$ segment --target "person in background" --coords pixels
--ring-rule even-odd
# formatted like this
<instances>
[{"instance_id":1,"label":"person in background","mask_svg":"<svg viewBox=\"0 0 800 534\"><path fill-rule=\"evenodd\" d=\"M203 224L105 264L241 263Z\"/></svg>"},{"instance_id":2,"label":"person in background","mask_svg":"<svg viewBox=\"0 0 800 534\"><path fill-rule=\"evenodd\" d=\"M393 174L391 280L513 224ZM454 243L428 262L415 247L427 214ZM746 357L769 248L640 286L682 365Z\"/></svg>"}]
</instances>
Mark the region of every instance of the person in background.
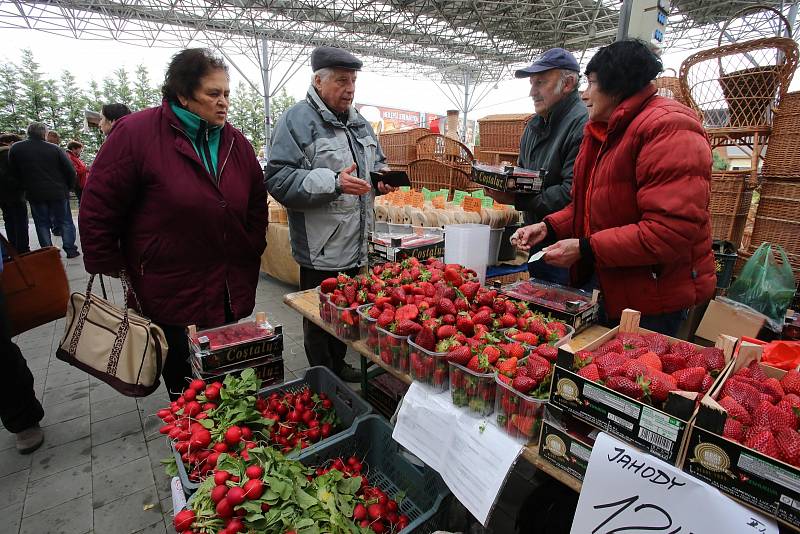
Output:
<instances>
[{"instance_id":1,"label":"person in background","mask_svg":"<svg viewBox=\"0 0 800 534\"><path fill-rule=\"evenodd\" d=\"M67 147L67 155L75 169L77 176L75 191L79 204L80 202L82 191L85 186L88 173L88 169L84 162L80 158L84 145L77 141L73 140L68 142Z\"/></svg>"},{"instance_id":2,"label":"person in background","mask_svg":"<svg viewBox=\"0 0 800 534\"><path fill-rule=\"evenodd\" d=\"M693 111L672 99L659 96L652 81L663 68L660 59L641 41L625 40L600 48L587 65L588 86L581 96L589 111L589 123L574 168L573 198L567 207L518 232L515 240L526 249L546 239L559 241L547 247L544 260L552 265L570 268L573 285L601 289L607 326L618 323L622 310L629 308L642 312L641 327L674 336L691 307L711 299L716 288L715 262L711 247L709 205L712 153L701 122Z\"/></svg>"},{"instance_id":3,"label":"person in background","mask_svg":"<svg viewBox=\"0 0 800 534\"><path fill-rule=\"evenodd\" d=\"M516 78L528 78L530 82L530 93L536 114L528 122L521 138L518 165L523 168L540 172L543 179L542 191L534 194L522 193L502 193L487 188L487 194L502 203L514 205L516 209L523 212L526 224L537 223L550 214L560 210L570 202L573 174L573 165L583 137L583 129L588 117L587 111L579 96L578 89L580 67L574 56L563 48L553 48L545 52L529 66L515 72ZM569 270L537 261L528 264L530 275L535 278L564 285L569 283ZM531 253L537 253L546 243L542 243L532 248Z\"/></svg>"},{"instance_id":4,"label":"person in background","mask_svg":"<svg viewBox=\"0 0 800 534\"><path fill-rule=\"evenodd\" d=\"M182 49L170 61L162 88L163 101L161 106L140 111L115 122L92 165L91 173L82 194L79 223L84 249L84 265L88 273L118 276L122 270L130 280L141 305L141 312L162 328L170 348L162 375L172 400L180 396L191 374L186 326L195 325L200 329L220 326L248 316L253 310L262 254L266 246L267 199L262 172L252 146L242 133L227 122L229 103L228 66L208 49Z\"/></svg>"},{"instance_id":5,"label":"person in background","mask_svg":"<svg viewBox=\"0 0 800 534\"><path fill-rule=\"evenodd\" d=\"M60 146L61 139L59 134L56 131L52 130L48 130L46 141L49 143L55 144L56 146Z\"/></svg>"},{"instance_id":6,"label":"person in background","mask_svg":"<svg viewBox=\"0 0 800 534\"><path fill-rule=\"evenodd\" d=\"M370 173L388 169L376 135L369 123L353 106L356 78L363 63L344 49L324 46L315 49L311 55L313 78L305 99L286 111L277 124L265 174L267 187L271 195L287 209L292 253L300 268L300 289L316 288L321 281L342 272L352 276L367 265L367 243L374 219L373 208L374 194ZM345 362L347 345L304 318L304 346L310 366L325 365L345 381L358 382L361 374ZM378 194L394 189L377 181Z\"/></svg>"},{"instance_id":7,"label":"person in background","mask_svg":"<svg viewBox=\"0 0 800 534\"><path fill-rule=\"evenodd\" d=\"M19 180L24 190L31 209L40 247L52 246L51 225L53 220L62 233L62 244L68 259L80 256L76 243L76 234L69 203L69 195L75 184L76 173L65 152L57 146L45 141L47 129L44 124L35 122L28 125L28 139L13 144L9 152L9 160L11 171Z\"/></svg>"},{"instance_id":8,"label":"person in background","mask_svg":"<svg viewBox=\"0 0 800 534\"><path fill-rule=\"evenodd\" d=\"M47 133L46 141L55 145L60 146L61 141L60 136L57 132L53 130L49 130ZM56 218L54 214L51 214L51 231L54 236L62 236L61 229Z\"/></svg>"},{"instance_id":9,"label":"person in background","mask_svg":"<svg viewBox=\"0 0 800 534\"><path fill-rule=\"evenodd\" d=\"M0 390L0 420L5 428L15 435L15 443L17 451L22 454L30 454L39 448L44 441L44 434L38 423L44 418L44 411L34 392L34 378L19 347L13 342L10 334L9 315L14 310L7 310L4 291L0 291L0 359L6 383ZM2 241L0 241L0 282L3 274L3 258L6 253Z\"/></svg>"},{"instance_id":10,"label":"person in background","mask_svg":"<svg viewBox=\"0 0 800 534\"><path fill-rule=\"evenodd\" d=\"M28 214L24 191L21 186L19 179L11 172L9 160L9 153L11 145L23 139L19 135L13 134L1 134L0 139L0 208L2 212L6 234L9 241L19 254L30 251L28 227Z\"/></svg>"},{"instance_id":11,"label":"person in background","mask_svg":"<svg viewBox=\"0 0 800 534\"><path fill-rule=\"evenodd\" d=\"M131 110L125 105L120 103L104 104L101 109L101 118L99 123L99 127L104 135L108 136L112 130L117 120L132 113Z\"/></svg>"}]
</instances>

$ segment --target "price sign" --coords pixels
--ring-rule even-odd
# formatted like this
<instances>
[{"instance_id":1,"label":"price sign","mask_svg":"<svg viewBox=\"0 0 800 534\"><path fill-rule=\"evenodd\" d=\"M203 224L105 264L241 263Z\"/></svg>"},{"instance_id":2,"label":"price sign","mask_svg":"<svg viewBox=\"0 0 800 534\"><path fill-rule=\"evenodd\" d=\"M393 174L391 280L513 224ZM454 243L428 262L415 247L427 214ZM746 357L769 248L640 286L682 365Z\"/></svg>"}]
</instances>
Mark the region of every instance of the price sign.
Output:
<instances>
[{"instance_id":1,"label":"price sign","mask_svg":"<svg viewBox=\"0 0 800 534\"><path fill-rule=\"evenodd\" d=\"M434 197L433 196L432 203L433 207L439 209L444 209L445 207L445 198L442 196L438 195Z\"/></svg>"},{"instance_id":2,"label":"price sign","mask_svg":"<svg viewBox=\"0 0 800 534\"><path fill-rule=\"evenodd\" d=\"M462 201L464 198L470 196L467 192L459 190L456 190L453 195L453 201L452 199L453 204L460 205Z\"/></svg>"},{"instance_id":3,"label":"price sign","mask_svg":"<svg viewBox=\"0 0 800 534\"><path fill-rule=\"evenodd\" d=\"M481 209L481 199L473 197L464 197L462 207L464 211L469 211L473 212L480 213Z\"/></svg>"},{"instance_id":4,"label":"price sign","mask_svg":"<svg viewBox=\"0 0 800 534\"><path fill-rule=\"evenodd\" d=\"M473 191L471 194L472 197L479 198L483 199L485 195L483 190L481 189L480 189Z\"/></svg>"},{"instance_id":5,"label":"price sign","mask_svg":"<svg viewBox=\"0 0 800 534\"><path fill-rule=\"evenodd\" d=\"M411 187L409 186L400 186L399 190L403 192L407 192L411 191Z\"/></svg>"},{"instance_id":6,"label":"price sign","mask_svg":"<svg viewBox=\"0 0 800 534\"><path fill-rule=\"evenodd\" d=\"M723 495L717 490L669 464L640 451L601 432L595 443L580 495L571 534L605 534L651 532L669 534L705 534L715 532L745 534L778 534L778 528L774 520L741 505Z\"/></svg>"},{"instance_id":7,"label":"price sign","mask_svg":"<svg viewBox=\"0 0 800 534\"><path fill-rule=\"evenodd\" d=\"M494 200L490 197L481 197L481 203L483 208L493 208L494 204Z\"/></svg>"}]
</instances>

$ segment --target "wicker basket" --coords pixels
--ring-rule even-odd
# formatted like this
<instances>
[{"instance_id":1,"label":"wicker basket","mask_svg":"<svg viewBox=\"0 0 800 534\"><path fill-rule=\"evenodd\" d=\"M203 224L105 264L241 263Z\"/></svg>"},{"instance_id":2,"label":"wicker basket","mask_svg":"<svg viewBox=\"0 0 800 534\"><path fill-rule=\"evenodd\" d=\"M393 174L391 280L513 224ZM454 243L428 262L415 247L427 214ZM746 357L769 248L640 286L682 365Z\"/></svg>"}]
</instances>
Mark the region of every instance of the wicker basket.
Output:
<instances>
[{"instance_id":1,"label":"wicker basket","mask_svg":"<svg viewBox=\"0 0 800 534\"><path fill-rule=\"evenodd\" d=\"M518 151L522 134L528 122L532 116L531 114L502 114L500 115L490 115L478 120L481 146L483 150L503 150Z\"/></svg>"},{"instance_id":2,"label":"wicker basket","mask_svg":"<svg viewBox=\"0 0 800 534\"><path fill-rule=\"evenodd\" d=\"M419 159L409 163L408 168L408 172L411 184L416 189L420 190L424 187L433 191L446 188L450 190L463 190L467 191L479 188L469 180L470 176L467 172L433 159Z\"/></svg>"},{"instance_id":3,"label":"wicker basket","mask_svg":"<svg viewBox=\"0 0 800 534\"><path fill-rule=\"evenodd\" d=\"M673 75L669 76L660 76L653 81L658 91L658 95L676 100L680 103L688 106L689 104L684 96L681 88L680 81L674 69L665 69L672 71Z\"/></svg>"},{"instance_id":4,"label":"wicker basket","mask_svg":"<svg viewBox=\"0 0 800 534\"><path fill-rule=\"evenodd\" d=\"M745 69L722 75L719 80L728 107L729 119L728 126L734 128L747 128L769 123L768 110L774 100L779 81L779 74L776 66L768 66Z\"/></svg>"},{"instance_id":5,"label":"wicker basket","mask_svg":"<svg viewBox=\"0 0 800 534\"><path fill-rule=\"evenodd\" d=\"M765 176L791 178L800 180L800 91L785 94L774 114L772 129L767 149L762 171Z\"/></svg>"},{"instance_id":6,"label":"wicker basket","mask_svg":"<svg viewBox=\"0 0 800 534\"><path fill-rule=\"evenodd\" d=\"M763 182L761 187L759 204L757 214L759 216L792 221L800 221L800 182L789 181L766 178Z\"/></svg>"},{"instance_id":7,"label":"wicker basket","mask_svg":"<svg viewBox=\"0 0 800 534\"><path fill-rule=\"evenodd\" d=\"M268 201L268 223L284 224L288 224L288 216L285 207L270 197Z\"/></svg>"},{"instance_id":8,"label":"wicker basket","mask_svg":"<svg viewBox=\"0 0 800 534\"><path fill-rule=\"evenodd\" d=\"M473 157L474 161L485 163L491 163L494 159L489 155L484 153L482 147L478 145L475 145L472 151L473 153Z\"/></svg>"},{"instance_id":9,"label":"wicker basket","mask_svg":"<svg viewBox=\"0 0 800 534\"><path fill-rule=\"evenodd\" d=\"M752 235L750 243L750 247L756 247L762 243L766 242L779 245L783 247L787 253L800 257L800 224L797 219L791 220L768 217L757 215L755 221Z\"/></svg>"},{"instance_id":10,"label":"wicker basket","mask_svg":"<svg viewBox=\"0 0 800 534\"><path fill-rule=\"evenodd\" d=\"M404 128L381 133L379 136L379 142L387 161L390 165L397 164L407 164L411 161L417 159L416 150L416 142L420 137L432 133L426 128Z\"/></svg>"},{"instance_id":11,"label":"wicker basket","mask_svg":"<svg viewBox=\"0 0 800 534\"><path fill-rule=\"evenodd\" d=\"M748 213L752 199L752 191L747 190L746 183L751 171L733 171L713 172L711 180L711 191L709 209L711 218L712 234L713 238L732 242L738 248L741 243L745 228Z\"/></svg>"},{"instance_id":12,"label":"wicker basket","mask_svg":"<svg viewBox=\"0 0 800 534\"><path fill-rule=\"evenodd\" d=\"M468 173L471 172L471 164L474 159L473 154L465 145L454 139L437 134L428 134L419 138L416 143L416 151L418 159L433 159L458 168Z\"/></svg>"}]
</instances>

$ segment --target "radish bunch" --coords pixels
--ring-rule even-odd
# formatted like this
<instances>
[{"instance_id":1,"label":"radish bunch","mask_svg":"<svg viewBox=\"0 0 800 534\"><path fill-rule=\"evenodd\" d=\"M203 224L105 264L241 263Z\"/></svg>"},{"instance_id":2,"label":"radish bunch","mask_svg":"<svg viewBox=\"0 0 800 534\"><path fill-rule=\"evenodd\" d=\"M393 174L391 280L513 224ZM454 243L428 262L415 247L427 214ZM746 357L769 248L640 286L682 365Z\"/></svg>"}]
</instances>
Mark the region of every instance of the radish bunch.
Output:
<instances>
[{"instance_id":1,"label":"radish bunch","mask_svg":"<svg viewBox=\"0 0 800 534\"><path fill-rule=\"evenodd\" d=\"M256 401L256 407L261 413L264 418L274 422L270 429L269 442L278 445L282 452L287 453L298 447L302 449L329 437L335 431L336 415L332 402L325 393L315 394L307 386L297 391L274 392L266 399L261 398Z\"/></svg>"}]
</instances>

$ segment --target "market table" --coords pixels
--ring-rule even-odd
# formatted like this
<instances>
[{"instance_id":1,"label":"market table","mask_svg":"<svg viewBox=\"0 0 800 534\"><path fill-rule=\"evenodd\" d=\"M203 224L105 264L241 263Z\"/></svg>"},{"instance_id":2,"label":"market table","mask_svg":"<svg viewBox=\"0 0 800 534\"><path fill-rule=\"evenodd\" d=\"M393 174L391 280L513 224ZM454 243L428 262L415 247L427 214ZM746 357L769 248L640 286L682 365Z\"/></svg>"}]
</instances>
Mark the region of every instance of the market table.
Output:
<instances>
[{"instance_id":1,"label":"market table","mask_svg":"<svg viewBox=\"0 0 800 534\"><path fill-rule=\"evenodd\" d=\"M304 317L335 337L335 332L331 325L325 323L319 315L319 297L316 289L288 293L284 297L285 303ZM362 390L366 389L368 361L374 363L393 376L407 384L411 384L412 379L408 374L402 373L385 364L379 356L375 355L363 341L345 342L361 355L362 383ZM562 471L552 466L540 458L537 452L537 446L529 445L523 448L522 456L536 467L570 488L579 492L581 487L581 482ZM569 345L574 349L578 350L608 331L605 327L594 325L575 335Z\"/></svg>"}]
</instances>

